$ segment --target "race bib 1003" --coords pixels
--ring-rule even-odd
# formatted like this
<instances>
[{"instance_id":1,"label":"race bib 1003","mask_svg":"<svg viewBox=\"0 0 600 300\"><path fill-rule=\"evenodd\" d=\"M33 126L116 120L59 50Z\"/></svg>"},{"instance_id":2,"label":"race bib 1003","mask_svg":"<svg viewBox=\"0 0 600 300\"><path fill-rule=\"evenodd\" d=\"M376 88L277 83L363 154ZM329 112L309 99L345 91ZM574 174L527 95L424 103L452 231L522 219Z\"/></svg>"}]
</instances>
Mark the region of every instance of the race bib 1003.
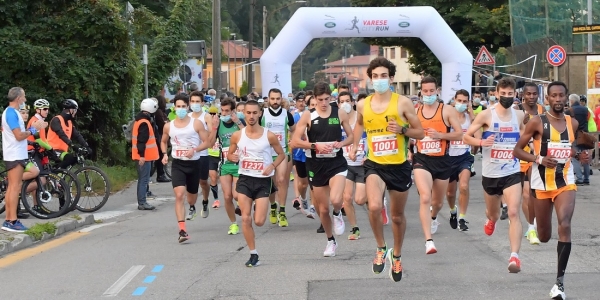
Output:
<instances>
[{"instance_id":1,"label":"race bib 1003","mask_svg":"<svg viewBox=\"0 0 600 300\"><path fill-rule=\"evenodd\" d=\"M565 143L549 142L547 148L547 155L552 157L553 158L560 164L565 164L571 157L571 144L569 143Z\"/></svg>"},{"instance_id":2,"label":"race bib 1003","mask_svg":"<svg viewBox=\"0 0 600 300\"><path fill-rule=\"evenodd\" d=\"M373 149L373 156L385 156L394 155L398 153L398 143L397 138L395 134L391 134L388 135L375 136L371 138L371 141Z\"/></svg>"}]
</instances>

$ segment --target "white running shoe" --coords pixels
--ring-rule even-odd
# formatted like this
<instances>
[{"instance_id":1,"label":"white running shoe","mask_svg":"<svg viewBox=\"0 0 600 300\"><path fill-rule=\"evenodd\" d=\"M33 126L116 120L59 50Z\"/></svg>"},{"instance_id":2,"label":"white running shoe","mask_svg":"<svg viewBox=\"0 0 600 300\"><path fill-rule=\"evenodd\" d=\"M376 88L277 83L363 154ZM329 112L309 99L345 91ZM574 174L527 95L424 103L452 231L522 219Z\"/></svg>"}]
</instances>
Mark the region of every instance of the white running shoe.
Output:
<instances>
[{"instance_id":1,"label":"white running shoe","mask_svg":"<svg viewBox=\"0 0 600 300\"><path fill-rule=\"evenodd\" d=\"M312 219L316 219L317 213L316 215L316 210L314 206L315 205L311 205L307 211L306 216L307 214L307 217Z\"/></svg>"},{"instance_id":2,"label":"white running shoe","mask_svg":"<svg viewBox=\"0 0 600 300\"><path fill-rule=\"evenodd\" d=\"M426 241L426 254L432 254L437 253L437 250L433 241Z\"/></svg>"},{"instance_id":3,"label":"white running shoe","mask_svg":"<svg viewBox=\"0 0 600 300\"><path fill-rule=\"evenodd\" d=\"M566 296L564 292L564 288L562 284L559 285L555 284L551 290L549 294L552 300L553 299L566 300Z\"/></svg>"},{"instance_id":4,"label":"white running shoe","mask_svg":"<svg viewBox=\"0 0 600 300\"><path fill-rule=\"evenodd\" d=\"M431 221L431 233L432 235L436 233L439 225L440 224L437 219Z\"/></svg>"},{"instance_id":5,"label":"white running shoe","mask_svg":"<svg viewBox=\"0 0 600 300\"><path fill-rule=\"evenodd\" d=\"M337 247L337 243L334 241L328 241L327 244L326 248L323 254L325 258L326 257L334 257L336 253L335 254Z\"/></svg>"},{"instance_id":6,"label":"white running shoe","mask_svg":"<svg viewBox=\"0 0 600 300\"><path fill-rule=\"evenodd\" d=\"M342 216L341 211L338 216L333 215L334 227L334 233L339 236L345 233L345 224L343 218L343 214Z\"/></svg>"}]
</instances>

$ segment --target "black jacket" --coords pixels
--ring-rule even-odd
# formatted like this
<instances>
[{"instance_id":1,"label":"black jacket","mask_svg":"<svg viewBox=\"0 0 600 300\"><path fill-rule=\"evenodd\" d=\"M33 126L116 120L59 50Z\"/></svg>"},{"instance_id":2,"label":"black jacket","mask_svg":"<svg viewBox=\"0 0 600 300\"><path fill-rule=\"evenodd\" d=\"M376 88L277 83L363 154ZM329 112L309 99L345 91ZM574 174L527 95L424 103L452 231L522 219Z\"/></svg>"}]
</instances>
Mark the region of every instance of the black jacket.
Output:
<instances>
[{"instance_id":1,"label":"black jacket","mask_svg":"<svg viewBox=\"0 0 600 300\"><path fill-rule=\"evenodd\" d=\"M140 157L145 157L145 150L146 144L149 139L150 135L150 129L146 123L141 123L138 128L137 143L137 150ZM149 115L143 112L139 112L135 118L135 122L144 119L149 121L153 127L155 134L155 138L157 138L157 127L155 123L153 118Z\"/></svg>"},{"instance_id":2,"label":"black jacket","mask_svg":"<svg viewBox=\"0 0 600 300\"><path fill-rule=\"evenodd\" d=\"M570 109L566 110L569 115L577 120L579 124L578 130L581 130L585 132L588 132L588 122L589 112L587 108L581 105L577 102L575 102Z\"/></svg>"},{"instance_id":3,"label":"black jacket","mask_svg":"<svg viewBox=\"0 0 600 300\"><path fill-rule=\"evenodd\" d=\"M72 130L71 139L66 135L61 125L60 121L57 117L53 117L50 123L50 127L58 136L62 141L66 143L69 147L72 146L72 140L76 140L80 146L88 148L89 146L80 133L76 130L75 126L72 126ZM63 117L67 126L72 122L72 116L66 112L68 110L65 110L59 114Z\"/></svg>"}]
</instances>

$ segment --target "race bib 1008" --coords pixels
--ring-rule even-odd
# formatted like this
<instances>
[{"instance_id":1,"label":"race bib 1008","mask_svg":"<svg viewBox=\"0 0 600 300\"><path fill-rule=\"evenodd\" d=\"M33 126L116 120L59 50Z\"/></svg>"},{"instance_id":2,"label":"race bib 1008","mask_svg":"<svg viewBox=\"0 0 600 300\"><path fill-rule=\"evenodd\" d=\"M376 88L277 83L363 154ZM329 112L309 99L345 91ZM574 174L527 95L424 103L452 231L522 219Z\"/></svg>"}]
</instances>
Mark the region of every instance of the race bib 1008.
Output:
<instances>
[{"instance_id":1,"label":"race bib 1008","mask_svg":"<svg viewBox=\"0 0 600 300\"><path fill-rule=\"evenodd\" d=\"M433 139L429 137L426 136L425 138L419 141L421 150L420 153L425 154L437 154L442 152L441 145L441 140L437 139Z\"/></svg>"},{"instance_id":2,"label":"race bib 1008","mask_svg":"<svg viewBox=\"0 0 600 300\"><path fill-rule=\"evenodd\" d=\"M398 143L397 138L395 134L391 134L388 135L375 136L371 138L371 141L373 149L373 156L385 156L394 155L398 153Z\"/></svg>"},{"instance_id":3,"label":"race bib 1008","mask_svg":"<svg viewBox=\"0 0 600 300\"><path fill-rule=\"evenodd\" d=\"M571 157L571 144L569 143L565 143L549 142L547 148L547 155L552 157L553 158L560 164L565 164Z\"/></svg>"}]
</instances>

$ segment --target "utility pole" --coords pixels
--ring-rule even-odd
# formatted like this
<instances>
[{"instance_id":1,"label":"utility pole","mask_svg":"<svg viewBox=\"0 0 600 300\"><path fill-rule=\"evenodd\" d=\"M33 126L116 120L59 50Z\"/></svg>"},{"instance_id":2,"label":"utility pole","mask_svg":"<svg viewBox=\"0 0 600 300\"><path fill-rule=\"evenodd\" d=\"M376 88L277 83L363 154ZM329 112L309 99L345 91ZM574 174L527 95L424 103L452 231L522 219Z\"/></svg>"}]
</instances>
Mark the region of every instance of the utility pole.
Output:
<instances>
[{"instance_id":1,"label":"utility pole","mask_svg":"<svg viewBox=\"0 0 600 300\"><path fill-rule=\"evenodd\" d=\"M593 23L592 6L592 0L588 0L587 3L587 19L588 25L591 25ZM588 35L588 47L587 52L589 53L593 52L593 36L590 32Z\"/></svg>"},{"instance_id":2,"label":"utility pole","mask_svg":"<svg viewBox=\"0 0 600 300\"><path fill-rule=\"evenodd\" d=\"M213 87L216 91L216 97L219 98L221 93L221 32L220 1L213 1L213 14L212 51L213 80Z\"/></svg>"},{"instance_id":3,"label":"utility pole","mask_svg":"<svg viewBox=\"0 0 600 300\"><path fill-rule=\"evenodd\" d=\"M248 88L248 92L252 92L253 90L253 80L252 73L253 65L251 64L253 56L253 34L254 36L253 29L253 18L255 7L255 0L248 0L250 1L249 20L249 38L248 53L249 51L247 70L248 68L247 78ZM217 2L219 1L214 1Z\"/></svg>"},{"instance_id":4,"label":"utility pole","mask_svg":"<svg viewBox=\"0 0 600 300\"><path fill-rule=\"evenodd\" d=\"M267 16L268 12L267 11L266 6L263 6L263 52L266 51L267 45Z\"/></svg>"}]
</instances>

